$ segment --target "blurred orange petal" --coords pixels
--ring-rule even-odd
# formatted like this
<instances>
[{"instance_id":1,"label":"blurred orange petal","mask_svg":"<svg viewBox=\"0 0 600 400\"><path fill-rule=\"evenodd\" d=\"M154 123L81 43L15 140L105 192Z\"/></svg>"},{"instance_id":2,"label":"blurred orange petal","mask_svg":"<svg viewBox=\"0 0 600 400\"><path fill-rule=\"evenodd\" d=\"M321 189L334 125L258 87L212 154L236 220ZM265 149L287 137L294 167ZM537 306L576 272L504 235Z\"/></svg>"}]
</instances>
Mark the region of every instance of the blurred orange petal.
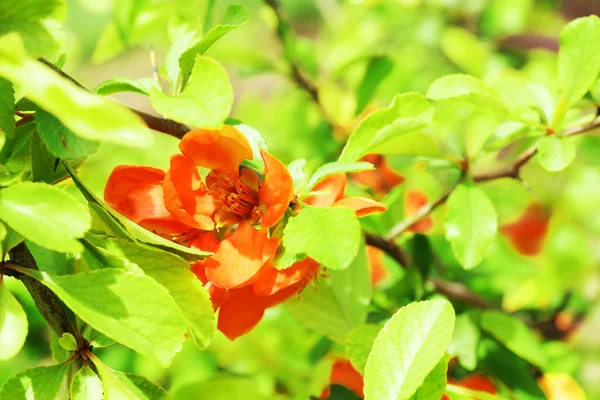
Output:
<instances>
[{"instance_id":1,"label":"blurred orange petal","mask_svg":"<svg viewBox=\"0 0 600 400\"><path fill-rule=\"evenodd\" d=\"M222 288L235 288L252 283L261 268L275 253L280 242L280 238L268 238L266 230L258 230L246 221L242 221L236 231L223 240L215 254L206 260L206 276L213 283Z\"/></svg>"},{"instance_id":2,"label":"blurred orange petal","mask_svg":"<svg viewBox=\"0 0 600 400\"><path fill-rule=\"evenodd\" d=\"M252 150L245 136L232 126L224 125L220 130L199 129L188 132L182 139L179 145L180 150L185 156L189 158L197 165L237 177L240 163L246 159L252 159L253 155Z\"/></svg>"},{"instance_id":3,"label":"blurred orange petal","mask_svg":"<svg viewBox=\"0 0 600 400\"><path fill-rule=\"evenodd\" d=\"M337 201L343 198L346 184L346 177L345 173L337 173L327 177L313 187L311 191L316 192L324 192L326 193L307 197L304 200L305 203L312 206L321 207L328 207L332 205Z\"/></svg>"},{"instance_id":4,"label":"blurred orange petal","mask_svg":"<svg viewBox=\"0 0 600 400\"><path fill-rule=\"evenodd\" d=\"M218 318L218 329L227 336L230 340L234 340L238 337L250 332L260 321L263 317L266 306L264 299L259 296L256 296L250 287L239 288L241 289L228 290L222 303L221 302Z\"/></svg>"},{"instance_id":5,"label":"blurred orange petal","mask_svg":"<svg viewBox=\"0 0 600 400\"><path fill-rule=\"evenodd\" d=\"M529 205L521 216L515 221L509 224L504 225L500 228L500 232L507 238L520 254L528 256L534 256L540 253L542 249L544 240L547 234L549 222L551 214L544 206L538 203L534 203Z\"/></svg>"},{"instance_id":6,"label":"blurred orange petal","mask_svg":"<svg viewBox=\"0 0 600 400\"><path fill-rule=\"evenodd\" d=\"M364 383L362 375L353 367L349 360L345 359L337 359L334 364L331 372L330 379L330 384L338 384L344 386L353 391L360 397L364 397L363 387Z\"/></svg>"},{"instance_id":7,"label":"blurred orange petal","mask_svg":"<svg viewBox=\"0 0 600 400\"><path fill-rule=\"evenodd\" d=\"M258 193L260 202L266 205L266 210L262 216L261 226L266 229L275 225L284 215L294 195L293 188L293 181L289 172L283 163L262 149L260 151L265 164L265 176L263 184Z\"/></svg>"},{"instance_id":8,"label":"blurred orange petal","mask_svg":"<svg viewBox=\"0 0 600 400\"><path fill-rule=\"evenodd\" d=\"M334 206L341 206L350 208L354 210L358 218L362 217L376 213L383 212L387 210L387 206L374 200L368 198L358 197L348 197L339 200L334 203Z\"/></svg>"},{"instance_id":9,"label":"blurred orange petal","mask_svg":"<svg viewBox=\"0 0 600 400\"><path fill-rule=\"evenodd\" d=\"M373 246L367 245L366 248L366 252L370 269L371 286L375 286L388 277L388 272L385 266L384 257L383 251Z\"/></svg>"},{"instance_id":10,"label":"blurred orange petal","mask_svg":"<svg viewBox=\"0 0 600 400\"><path fill-rule=\"evenodd\" d=\"M428 196L423 192L415 190L410 191L406 194L405 205L405 214L408 216L412 216L418 213L422 208L428 204ZM430 230L433 226L433 220L430 216L426 216L428 217L423 218L408 228L410 232L424 233Z\"/></svg>"}]
</instances>

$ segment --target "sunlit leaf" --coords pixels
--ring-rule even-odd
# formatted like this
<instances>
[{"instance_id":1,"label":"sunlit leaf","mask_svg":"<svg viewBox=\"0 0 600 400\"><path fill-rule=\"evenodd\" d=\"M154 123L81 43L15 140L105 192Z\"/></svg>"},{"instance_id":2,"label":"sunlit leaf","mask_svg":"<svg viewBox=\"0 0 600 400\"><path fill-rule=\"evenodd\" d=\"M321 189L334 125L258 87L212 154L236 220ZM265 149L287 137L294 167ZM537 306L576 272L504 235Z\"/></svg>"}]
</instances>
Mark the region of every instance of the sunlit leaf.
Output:
<instances>
[{"instance_id":1,"label":"sunlit leaf","mask_svg":"<svg viewBox=\"0 0 600 400\"><path fill-rule=\"evenodd\" d=\"M0 360L10 359L18 354L24 344L28 329L28 321L25 312L20 304L4 285L0 281Z\"/></svg>"}]
</instances>

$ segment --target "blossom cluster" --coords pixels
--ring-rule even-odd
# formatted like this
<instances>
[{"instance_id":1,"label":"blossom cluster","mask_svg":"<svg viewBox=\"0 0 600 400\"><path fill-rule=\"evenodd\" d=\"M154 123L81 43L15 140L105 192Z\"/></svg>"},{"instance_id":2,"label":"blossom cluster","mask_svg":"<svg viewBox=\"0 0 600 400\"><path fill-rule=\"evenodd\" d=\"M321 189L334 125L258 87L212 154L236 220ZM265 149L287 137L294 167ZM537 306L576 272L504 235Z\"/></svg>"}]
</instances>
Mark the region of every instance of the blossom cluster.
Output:
<instances>
[{"instance_id":1,"label":"blossom cluster","mask_svg":"<svg viewBox=\"0 0 600 400\"><path fill-rule=\"evenodd\" d=\"M142 166L120 166L114 169L106 184L104 196L109 205L135 223L159 235L182 245L213 253L207 259L191 263L191 268L210 294L214 309L218 311L218 329L232 340L250 331L261 319L266 309L279 304L302 291L307 284L319 275L319 263L308 257L284 269L279 269L274 265L276 256L281 249L283 228L289 218L300 212L303 204L319 207L341 206L353 208L358 217L386 210L385 206L371 199L358 197L344 198L346 179L345 173L332 174L313 187L314 194L305 198L302 203L297 198L292 177L284 164L262 148L259 153L264 163L264 170L257 170L242 162L253 158L253 151L246 137L233 126L224 125L220 130L199 129L188 132L179 143L180 152L171 157L168 171ZM198 167L209 171L202 175Z\"/></svg>"}]
</instances>

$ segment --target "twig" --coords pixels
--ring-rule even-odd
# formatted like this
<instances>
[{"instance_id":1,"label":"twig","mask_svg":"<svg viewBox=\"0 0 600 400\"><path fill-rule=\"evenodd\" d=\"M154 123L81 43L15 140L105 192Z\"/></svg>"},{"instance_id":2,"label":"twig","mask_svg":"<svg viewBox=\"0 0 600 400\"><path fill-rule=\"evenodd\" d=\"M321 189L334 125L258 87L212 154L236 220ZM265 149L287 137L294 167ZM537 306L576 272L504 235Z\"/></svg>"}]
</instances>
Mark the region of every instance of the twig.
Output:
<instances>
[{"instance_id":1,"label":"twig","mask_svg":"<svg viewBox=\"0 0 600 400\"><path fill-rule=\"evenodd\" d=\"M149 128L181 139L190 129L185 125L172 120L151 115L141 111L130 108L129 109L138 115L146 124ZM63 77L67 79L79 87L87 91L90 91L87 89L75 79L50 62L42 58L38 60L52 69ZM32 115L31 119L33 119Z\"/></svg>"}]
</instances>

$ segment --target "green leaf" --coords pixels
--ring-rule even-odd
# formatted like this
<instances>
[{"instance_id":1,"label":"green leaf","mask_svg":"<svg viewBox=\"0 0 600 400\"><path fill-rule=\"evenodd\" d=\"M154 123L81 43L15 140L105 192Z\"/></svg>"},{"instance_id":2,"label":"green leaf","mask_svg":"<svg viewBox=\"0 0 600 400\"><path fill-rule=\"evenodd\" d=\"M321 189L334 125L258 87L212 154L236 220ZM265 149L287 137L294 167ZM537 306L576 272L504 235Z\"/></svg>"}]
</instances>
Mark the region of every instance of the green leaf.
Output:
<instances>
[{"instance_id":1,"label":"green leaf","mask_svg":"<svg viewBox=\"0 0 600 400\"><path fill-rule=\"evenodd\" d=\"M94 356L92 359L97 368L102 381L102 385L104 393L104 400L118 400L125 399L148 400L166 400L168 396L165 390L142 376L130 373L125 373L113 370L104 364Z\"/></svg>"},{"instance_id":2,"label":"green leaf","mask_svg":"<svg viewBox=\"0 0 600 400\"><path fill-rule=\"evenodd\" d=\"M256 381L248 378L231 376L218 376L201 382L195 382L179 387L172 395L172 400L187 400L191 399L198 400L214 400L218 399L237 400L245 400L249 399L256 400L266 400L267 398L260 391Z\"/></svg>"},{"instance_id":3,"label":"green leaf","mask_svg":"<svg viewBox=\"0 0 600 400\"><path fill-rule=\"evenodd\" d=\"M553 172L561 171L570 165L575 158L576 154L576 149L572 140L554 135L545 136L539 141L538 148L538 158L541 166L548 171Z\"/></svg>"},{"instance_id":4,"label":"green leaf","mask_svg":"<svg viewBox=\"0 0 600 400\"><path fill-rule=\"evenodd\" d=\"M4 284L0 281L0 360L10 359L18 354L24 344L28 330L28 323L26 314L19 302L16 299L8 290Z\"/></svg>"},{"instance_id":5,"label":"green leaf","mask_svg":"<svg viewBox=\"0 0 600 400\"><path fill-rule=\"evenodd\" d=\"M388 141L396 139L400 135L419 130L427 126L433 117L433 107L421 93L406 93L397 95L389 107L378 111L365 118L350 136L338 161L352 162L371 152L374 148L384 146Z\"/></svg>"},{"instance_id":6,"label":"green leaf","mask_svg":"<svg viewBox=\"0 0 600 400\"><path fill-rule=\"evenodd\" d=\"M345 345L345 353L351 363L357 371L364 375L364 369L367 362L368 356L371 351L374 341L381 329L381 327L376 325L360 325L355 328L348 334Z\"/></svg>"},{"instance_id":7,"label":"green leaf","mask_svg":"<svg viewBox=\"0 0 600 400\"><path fill-rule=\"evenodd\" d=\"M40 367L29 369L22 372L5 382L0 391L0 400L55 400L62 385L68 370L68 364L53 365L55 366Z\"/></svg>"},{"instance_id":8,"label":"green leaf","mask_svg":"<svg viewBox=\"0 0 600 400\"><path fill-rule=\"evenodd\" d=\"M48 249L63 252L80 253L83 249L81 245L76 239L82 237L91 225L91 218L87 209L74 197L58 187L41 183L21 182L0 191L0 218L7 223L10 227L29 240Z\"/></svg>"},{"instance_id":9,"label":"green leaf","mask_svg":"<svg viewBox=\"0 0 600 400\"><path fill-rule=\"evenodd\" d=\"M451 304L443 299L413 303L400 309L385 325L375 340L365 368L365 400L400 400L409 399L417 390L443 357L451 339L454 323L454 311Z\"/></svg>"},{"instance_id":10,"label":"green leaf","mask_svg":"<svg viewBox=\"0 0 600 400\"><path fill-rule=\"evenodd\" d=\"M349 173L376 169L371 163L365 162L331 162L323 165L316 170L313 174L310 180L305 189L308 190L312 189L315 185L327 177L334 174L341 173Z\"/></svg>"},{"instance_id":11,"label":"green leaf","mask_svg":"<svg viewBox=\"0 0 600 400\"><path fill-rule=\"evenodd\" d=\"M93 328L142 354L154 358L166 367L174 355L181 347L184 338L185 324L175 303L164 287L158 284L150 277L114 268L60 276L38 271L18 269L38 280L53 291L74 313Z\"/></svg>"},{"instance_id":12,"label":"green leaf","mask_svg":"<svg viewBox=\"0 0 600 400\"><path fill-rule=\"evenodd\" d=\"M451 244L455 257L464 268L469 269L474 267L480 263L497 233L497 215L493 204L481 189L473 186L459 185L451 194L448 200L444 226L446 233L446 238Z\"/></svg>"},{"instance_id":13,"label":"green leaf","mask_svg":"<svg viewBox=\"0 0 600 400\"><path fill-rule=\"evenodd\" d=\"M478 40L476 36L465 28L452 26L444 31L441 44L442 50L449 59L466 73L479 77L483 76L491 55L487 46Z\"/></svg>"},{"instance_id":14,"label":"green leaf","mask_svg":"<svg viewBox=\"0 0 600 400\"><path fill-rule=\"evenodd\" d=\"M464 313L458 316L457 316L453 335L447 352L452 356L457 356L460 364L466 369L470 371L474 371L477 365L477 348L480 337L480 331L472 313Z\"/></svg>"},{"instance_id":15,"label":"green leaf","mask_svg":"<svg viewBox=\"0 0 600 400\"><path fill-rule=\"evenodd\" d=\"M120 239L87 235L88 239L98 246L106 249L121 258L125 259L141 268L145 273L167 289L179 308L188 327L188 332L198 348L205 349L213 336L215 323L214 312L208 293L202 283L190 269L189 263L174 255L139 244Z\"/></svg>"},{"instance_id":16,"label":"green leaf","mask_svg":"<svg viewBox=\"0 0 600 400\"><path fill-rule=\"evenodd\" d=\"M16 128L15 125L15 118L14 93L12 85L10 82L4 79L0 78L0 129L10 138L14 137Z\"/></svg>"},{"instance_id":17,"label":"green leaf","mask_svg":"<svg viewBox=\"0 0 600 400\"><path fill-rule=\"evenodd\" d=\"M446 387L448 364L450 357L446 354L426 377L421 385L410 399L413 400L437 400L442 398Z\"/></svg>"},{"instance_id":18,"label":"green leaf","mask_svg":"<svg viewBox=\"0 0 600 400\"><path fill-rule=\"evenodd\" d=\"M413 131L388 140L381 144L371 148L370 152L377 154L388 155L422 156L423 157L438 157L442 154L438 144L434 138L428 134L418 131Z\"/></svg>"},{"instance_id":19,"label":"green leaf","mask_svg":"<svg viewBox=\"0 0 600 400\"><path fill-rule=\"evenodd\" d=\"M75 134L85 139L102 141L104 140L135 147L147 147L151 144L153 139L152 134L141 119L130 110L115 102L90 93L74 84L46 66L34 59L27 57L20 38L13 33L0 37L0 76L12 82L23 91L27 93L27 97L48 112L52 114Z\"/></svg>"},{"instance_id":20,"label":"green leaf","mask_svg":"<svg viewBox=\"0 0 600 400\"><path fill-rule=\"evenodd\" d=\"M66 350L71 351L76 351L78 347L78 346L77 342L75 338L72 334L67 332L68 333L64 333L62 337L58 339L58 342L61 347Z\"/></svg>"},{"instance_id":21,"label":"green leaf","mask_svg":"<svg viewBox=\"0 0 600 400\"><path fill-rule=\"evenodd\" d=\"M0 2L0 36L11 31L18 32L23 40L25 47L32 57L36 57L48 56L52 58L57 55L61 48L64 34L57 29L66 15L66 9L64 0L24 0L18 2L4 1Z\"/></svg>"},{"instance_id":22,"label":"green leaf","mask_svg":"<svg viewBox=\"0 0 600 400\"><path fill-rule=\"evenodd\" d=\"M97 151L100 142L92 141L79 137L61 123L57 118L41 109L37 109L35 116L35 122L39 133L48 150L55 156L62 159L71 159L85 157Z\"/></svg>"},{"instance_id":23,"label":"green leaf","mask_svg":"<svg viewBox=\"0 0 600 400\"><path fill-rule=\"evenodd\" d=\"M50 153L37 130L32 133L30 146L31 162L31 180L35 182L43 182L51 184L63 181L69 177L69 175L63 163L60 163L58 158ZM68 161L73 168L76 168L82 164L84 160L83 158Z\"/></svg>"},{"instance_id":24,"label":"green leaf","mask_svg":"<svg viewBox=\"0 0 600 400\"><path fill-rule=\"evenodd\" d=\"M185 124L205 128L219 128L228 116L233 104L233 90L227 72L218 62L210 58L198 55L192 71L192 81L178 96L172 97L155 88L150 89L150 95L154 108L160 113L166 117Z\"/></svg>"},{"instance_id":25,"label":"green leaf","mask_svg":"<svg viewBox=\"0 0 600 400\"><path fill-rule=\"evenodd\" d=\"M70 395L72 400L103 400L103 393L102 382L96 374L90 367L89 365L84 365L73 378L70 388Z\"/></svg>"},{"instance_id":26,"label":"green leaf","mask_svg":"<svg viewBox=\"0 0 600 400\"><path fill-rule=\"evenodd\" d=\"M136 93L148 96L151 88L155 88L162 91L157 81L151 78L144 78L136 80L122 77L114 77L103 82L94 89L94 92L99 95L104 96L110 95L115 93L128 92Z\"/></svg>"},{"instance_id":27,"label":"green leaf","mask_svg":"<svg viewBox=\"0 0 600 400\"><path fill-rule=\"evenodd\" d=\"M52 359L57 363L62 363L66 361L70 358L73 353L64 349L58 342L59 338L53 330L50 334L50 348L52 355Z\"/></svg>"},{"instance_id":28,"label":"green leaf","mask_svg":"<svg viewBox=\"0 0 600 400\"><path fill-rule=\"evenodd\" d=\"M313 207L305 206L298 215L290 219L284 230L283 241L286 250L294 254L305 254L332 270L338 270L346 268L351 264L358 252L361 240L361 228L353 210L345 207Z\"/></svg>"},{"instance_id":29,"label":"green leaf","mask_svg":"<svg viewBox=\"0 0 600 400\"><path fill-rule=\"evenodd\" d=\"M361 245L358 255L350 266L342 271L331 271L326 278L318 278L313 285L308 285L298 298L292 298L285 303L292 316L308 327L340 344L344 344L347 336L355 327L365 323L367 311L371 296L370 274L364 246Z\"/></svg>"},{"instance_id":30,"label":"green leaf","mask_svg":"<svg viewBox=\"0 0 600 400\"><path fill-rule=\"evenodd\" d=\"M514 317L510 316L499 311L487 311L482 313L481 318L481 328L494 336L497 340L518 356L543 369L546 363L544 352L540 342L523 322Z\"/></svg>"},{"instance_id":31,"label":"green leaf","mask_svg":"<svg viewBox=\"0 0 600 400\"><path fill-rule=\"evenodd\" d=\"M179 62L182 78L183 76L184 88L191 75L193 79L195 65L198 61L197 56L203 54L219 39L227 33L245 24L250 20L251 14L250 10L245 6L238 4L233 4L228 7L221 23L211 29L199 40L194 43L179 57Z\"/></svg>"},{"instance_id":32,"label":"green leaf","mask_svg":"<svg viewBox=\"0 0 600 400\"><path fill-rule=\"evenodd\" d=\"M116 236L126 235L125 237L135 241L139 241L174 253L184 258L189 261L193 261L204 258L212 253L201 251L175 243L153 233L139 226L109 207L103 200L99 198L86 187L76 173L69 165L65 163L66 168L78 189L88 201L91 210L97 221L100 221L104 227L110 229L107 232Z\"/></svg>"},{"instance_id":33,"label":"green leaf","mask_svg":"<svg viewBox=\"0 0 600 400\"><path fill-rule=\"evenodd\" d=\"M574 20L567 24L560 33L560 45L558 65L560 82L567 105L571 105L582 98L592 86L598 77L600 70L600 18L594 15Z\"/></svg>"},{"instance_id":34,"label":"green leaf","mask_svg":"<svg viewBox=\"0 0 600 400\"><path fill-rule=\"evenodd\" d=\"M359 85L356 90L357 105L356 108L355 115L359 115L364 109L366 107L373 96L379 84L387 77L394 67L393 61L388 56L375 56L369 60L365 73Z\"/></svg>"},{"instance_id":35,"label":"green leaf","mask_svg":"<svg viewBox=\"0 0 600 400\"><path fill-rule=\"evenodd\" d=\"M443 76L432 83L428 90L427 96L429 99L452 105L466 108L483 113L488 113L510 118L511 114L508 106L493 89L487 86L480 80L472 76L460 74Z\"/></svg>"},{"instance_id":36,"label":"green leaf","mask_svg":"<svg viewBox=\"0 0 600 400\"><path fill-rule=\"evenodd\" d=\"M58 275L63 275L72 273L75 259L73 255L69 253L62 253L53 251L26 240L25 243L35 260L39 270Z\"/></svg>"}]
</instances>

